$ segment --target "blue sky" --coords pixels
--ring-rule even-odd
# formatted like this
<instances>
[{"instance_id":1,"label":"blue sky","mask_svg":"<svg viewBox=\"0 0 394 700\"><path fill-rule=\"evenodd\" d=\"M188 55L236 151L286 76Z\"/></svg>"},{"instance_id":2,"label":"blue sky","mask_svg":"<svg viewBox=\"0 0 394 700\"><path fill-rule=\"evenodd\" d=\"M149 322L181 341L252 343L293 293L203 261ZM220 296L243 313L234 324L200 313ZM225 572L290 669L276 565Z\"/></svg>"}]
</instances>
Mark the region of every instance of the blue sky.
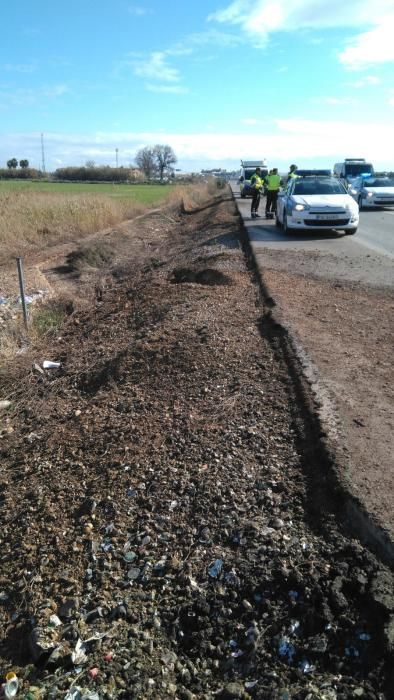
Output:
<instances>
[{"instance_id":1,"label":"blue sky","mask_svg":"<svg viewBox=\"0 0 394 700\"><path fill-rule=\"evenodd\" d=\"M121 165L130 165L138 148L165 142L173 147L182 170L191 171L206 167L238 167L241 158L267 158L270 165L285 168L294 161L300 166L332 167L333 163L346 157L364 157L374 162L379 169L394 168L394 0L201 0L197 3L151 0L68 0L67 4L46 0L21 0L1 6L0 81L0 167L10 158L28 158L32 166L41 167L41 132L44 136L47 171L65 165L83 165L87 160L115 165L115 148Z\"/></svg>"}]
</instances>

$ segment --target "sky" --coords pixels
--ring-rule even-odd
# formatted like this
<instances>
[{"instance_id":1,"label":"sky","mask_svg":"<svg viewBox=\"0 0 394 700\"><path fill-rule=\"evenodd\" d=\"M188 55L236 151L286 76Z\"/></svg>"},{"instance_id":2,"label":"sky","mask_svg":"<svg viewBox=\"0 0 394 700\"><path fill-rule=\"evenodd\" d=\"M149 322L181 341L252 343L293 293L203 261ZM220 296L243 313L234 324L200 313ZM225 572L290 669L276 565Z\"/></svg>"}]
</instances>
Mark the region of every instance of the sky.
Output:
<instances>
[{"instance_id":1,"label":"sky","mask_svg":"<svg viewBox=\"0 0 394 700\"><path fill-rule=\"evenodd\" d=\"M11 158L28 159L32 167L42 168L41 133L43 137L46 171L87 163L131 166L138 149L159 143L171 145L178 159L177 167L186 172L207 168L238 169L241 159L267 159L268 165L285 170L291 162L301 167L329 167L347 157L366 158L379 170L394 168L394 0L200 0L196 2L152 0L79 0L21 0L1 5L0 80L0 168Z\"/></svg>"}]
</instances>

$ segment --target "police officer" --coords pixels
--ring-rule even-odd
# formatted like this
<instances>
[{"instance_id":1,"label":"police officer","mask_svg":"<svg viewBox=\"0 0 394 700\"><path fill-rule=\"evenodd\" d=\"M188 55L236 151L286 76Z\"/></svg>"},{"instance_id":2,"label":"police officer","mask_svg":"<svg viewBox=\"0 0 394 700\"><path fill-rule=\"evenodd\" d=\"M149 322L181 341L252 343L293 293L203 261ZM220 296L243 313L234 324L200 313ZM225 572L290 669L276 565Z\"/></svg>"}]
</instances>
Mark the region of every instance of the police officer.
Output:
<instances>
[{"instance_id":1,"label":"police officer","mask_svg":"<svg viewBox=\"0 0 394 700\"><path fill-rule=\"evenodd\" d=\"M298 177L296 172L298 168L298 166L294 164L293 164L291 165L290 166L289 172L287 178L288 183L292 178L296 178Z\"/></svg>"},{"instance_id":2,"label":"police officer","mask_svg":"<svg viewBox=\"0 0 394 700\"><path fill-rule=\"evenodd\" d=\"M281 183L281 178L279 174L277 168L273 168L269 175L267 175L265 179L266 197L266 205L265 210L266 218L272 218L276 212L278 195L280 189Z\"/></svg>"},{"instance_id":3,"label":"police officer","mask_svg":"<svg viewBox=\"0 0 394 700\"><path fill-rule=\"evenodd\" d=\"M261 193L263 185L263 180L261 176L261 171L260 167L257 167L250 180L251 184L252 192L251 214L251 218L259 218L258 210L260 202Z\"/></svg>"}]
</instances>

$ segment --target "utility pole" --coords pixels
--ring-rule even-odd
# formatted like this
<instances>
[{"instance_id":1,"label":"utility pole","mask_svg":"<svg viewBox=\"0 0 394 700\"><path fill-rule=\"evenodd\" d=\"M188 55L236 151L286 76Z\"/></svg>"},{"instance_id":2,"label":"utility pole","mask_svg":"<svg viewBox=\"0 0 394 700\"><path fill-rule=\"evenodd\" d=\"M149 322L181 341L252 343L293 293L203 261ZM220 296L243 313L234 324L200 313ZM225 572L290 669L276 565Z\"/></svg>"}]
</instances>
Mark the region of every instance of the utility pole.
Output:
<instances>
[{"instance_id":1,"label":"utility pole","mask_svg":"<svg viewBox=\"0 0 394 700\"><path fill-rule=\"evenodd\" d=\"M118 168L118 150L120 149L116 148L115 150L116 158L116 168Z\"/></svg>"},{"instance_id":2,"label":"utility pole","mask_svg":"<svg viewBox=\"0 0 394 700\"><path fill-rule=\"evenodd\" d=\"M41 143L42 161L42 171L45 175L46 170L45 169L45 159L44 142L43 133L41 133Z\"/></svg>"}]
</instances>

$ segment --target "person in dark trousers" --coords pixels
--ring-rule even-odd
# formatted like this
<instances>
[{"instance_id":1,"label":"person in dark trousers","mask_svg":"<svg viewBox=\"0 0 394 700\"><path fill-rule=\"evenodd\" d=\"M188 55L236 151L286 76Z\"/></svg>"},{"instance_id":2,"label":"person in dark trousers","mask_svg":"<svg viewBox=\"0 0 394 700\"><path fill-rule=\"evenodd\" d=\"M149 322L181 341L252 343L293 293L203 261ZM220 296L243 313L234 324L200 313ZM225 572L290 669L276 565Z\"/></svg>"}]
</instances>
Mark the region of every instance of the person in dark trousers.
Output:
<instances>
[{"instance_id":1,"label":"person in dark trousers","mask_svg":"<svg viewBox=\"0 0 394 700\"><path fill-rule=\"evenodd\" d=\"M278 194L280 189L281 183L281 178L278 173L278 169L275 167L265 179L266 195L266 205L265 210L266 218L272 218L276 213Z\"/></svg>"},{"instance_id":2,"label":"person in dark trousers","mask_svg":"<svg viewBox=\"0 0 394 700\"><path fill-rule=\"evenodd\" d=\"M261 193L263 185L263 180L261 176L261 170L258 166L250 179L252 191L251 214L251 218L259 218L258 210L260 202Z\"/></svg>"}]
</instances>

